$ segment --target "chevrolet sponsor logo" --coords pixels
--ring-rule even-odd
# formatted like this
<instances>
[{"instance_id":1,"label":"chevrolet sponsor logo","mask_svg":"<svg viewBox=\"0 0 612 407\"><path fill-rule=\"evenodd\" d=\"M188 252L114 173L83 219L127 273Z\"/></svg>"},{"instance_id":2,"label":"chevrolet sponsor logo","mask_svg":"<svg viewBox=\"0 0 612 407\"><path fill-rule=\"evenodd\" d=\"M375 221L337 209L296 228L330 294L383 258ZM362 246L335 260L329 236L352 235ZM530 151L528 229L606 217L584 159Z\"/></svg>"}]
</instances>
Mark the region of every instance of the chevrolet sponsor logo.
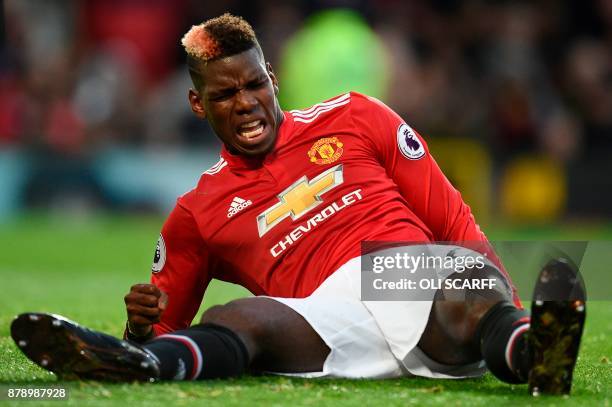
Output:
<instances>
[{"instance_id":1,"label":"chevrolet sponsor logo","mask_svg":"<svg viewBox=\"0 0 612 407\"><path fill-rule=\"evenodd\" d=\"M339 164L325 171L310 181L305 175L299 179L278 195L280 201L257 216L257 220L259 235L261 237L284 219L290 216L293 221L298 219L319 205L323 202L322 195L339 185L343 182L343 165Z\"/></svg>"}]
</instances>

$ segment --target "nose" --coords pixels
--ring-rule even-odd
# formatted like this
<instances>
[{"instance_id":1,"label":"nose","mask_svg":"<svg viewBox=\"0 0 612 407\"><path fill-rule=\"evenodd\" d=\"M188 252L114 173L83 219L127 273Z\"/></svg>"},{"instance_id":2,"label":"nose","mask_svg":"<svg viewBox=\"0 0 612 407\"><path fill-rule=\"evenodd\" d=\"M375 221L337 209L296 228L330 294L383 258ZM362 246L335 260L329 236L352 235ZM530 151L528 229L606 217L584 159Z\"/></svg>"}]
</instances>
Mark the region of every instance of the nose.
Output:
<instances>
[{"instance_id":1,"label":"nose","mask_svg":"<svg viewBox=\"0 0 612 407\"><path fill-rule=\"evenodd\" d=\"M241 114L251 113L257 105L257 100L248 89L241 89L236 96L236 113Z\"/></svg>"}]
</instances>

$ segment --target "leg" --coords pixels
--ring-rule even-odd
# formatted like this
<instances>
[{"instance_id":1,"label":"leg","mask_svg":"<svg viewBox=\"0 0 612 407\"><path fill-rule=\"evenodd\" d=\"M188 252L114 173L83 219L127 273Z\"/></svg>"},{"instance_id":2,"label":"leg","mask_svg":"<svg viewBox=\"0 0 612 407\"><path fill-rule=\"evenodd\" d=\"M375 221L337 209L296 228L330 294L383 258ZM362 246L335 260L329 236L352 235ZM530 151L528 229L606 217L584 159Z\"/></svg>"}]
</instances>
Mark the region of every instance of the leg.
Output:
<instances>
[{"instance_id":1,"label":"leg","mask_svg":"<svg viewBox=\"0 0 612 407\"><path fill-rule=\"evenodd\" d=\"M144 347L159 358L162 379L204 379L237 376L247 370L287 372L307 372L320 371L329 352L324 342L303 317L287 306L272 299L260 297L253 297L233 301L225 305L215 306L205 312L200 323L189 328L161 336L145 344Z\"/></svg>"},{"instance_id":2,"label":"leg","mask_svg":"<svg viewBox=\"0 0 612 407\"><path fill-rule=\"evenodd\" d=\"M203 315L202 322L187 329L161 336L141 346L131 344L108 335L88 329L57 315L34 313L22 314L11 324L11 333L15 342L32 361L66 379L88 379L110 381L147 381L179 379L202 379L240 375L245 369L285 372L301 372L320 371L329 352L328 348L320 337L300 315L284 304L267 298L254 297L233 301L225 305L212 307Z\"/></svg>"},{"instance_id":3,"label":"leg","mask_svg":"<svg viewBox=\"0 0 612 407\"><path fill-rule=\"evenodd\" d=\"M202 316L201 323L211 323L228 328L235 332L243 341L248 350L252 369L264 371L289 372L310 372L322 370L323 364L330 350L320 337L303 317L287 306L270 298L251 297L236 300L221 306L215 306L207 310Z\"/></svg>"},{"instance_id":4,"label":"leg","mask_svg":"<svg viewBox=\"0 0 612 407\"><path fill-rule=\"evenodd\" d=\"M507 288L497 284L494 290L464 290L460 293L456 290L441 289L437 292L429 318L428 323L419 343L419 347L431 358L440 363L451 365L458 365L472 363L482 360L480 345L480 338L476 338L477 329L482 318L495 304L505 301L512 302L511 294ZM454 274L448 278L462 278L468 280L494 278L498 281L503 280L499 272L489 267L486 267L482 270Z\"/></svg>"},{"instance_id":5,"label":"leg","mask_svg":"<svg viewBox=\"0 0 612 407\"><path fill-rule=\"evenodd\" d=\"M464 293L465 301L459 302L445 300L445 291L440 291L435 299L426 329L418 346L433 359L444 364L464 364L484 359L492 373L502 380L511 383L529 383L530 392L535 395L542 393L559 394L568 394L571 387L572 376L585 319L586 295L583 282L574 263L564 258L550 260L540 273L534 291L531 319L527 312L516 309L504 291L483 293L468 290ZM496 272L491 269L484 277L491 277Z\"/></svg>"}]
</instances>

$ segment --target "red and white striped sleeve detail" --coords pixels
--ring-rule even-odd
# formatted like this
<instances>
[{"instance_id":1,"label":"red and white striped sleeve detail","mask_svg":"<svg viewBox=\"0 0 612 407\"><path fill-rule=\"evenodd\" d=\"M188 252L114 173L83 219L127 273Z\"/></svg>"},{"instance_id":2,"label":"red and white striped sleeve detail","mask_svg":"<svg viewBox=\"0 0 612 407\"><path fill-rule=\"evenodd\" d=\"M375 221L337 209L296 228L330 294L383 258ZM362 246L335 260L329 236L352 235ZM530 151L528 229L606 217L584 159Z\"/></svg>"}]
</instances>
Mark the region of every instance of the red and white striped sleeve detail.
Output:
<instances>
[{"instance_id":1,"label":"red and white striped sleeve detail","mask_svg":"<svg viewBox=\"0 0 612 407\"><path fill-rule=\"evenodd\" d=\"M350 92L342 95L328 101L316 104L308 109L302 110L291 110L290 113L292 115L295 122L309 123L313 121L317 118L324 113L345 105L350 102Z\"/></svg>"}]
</instances>

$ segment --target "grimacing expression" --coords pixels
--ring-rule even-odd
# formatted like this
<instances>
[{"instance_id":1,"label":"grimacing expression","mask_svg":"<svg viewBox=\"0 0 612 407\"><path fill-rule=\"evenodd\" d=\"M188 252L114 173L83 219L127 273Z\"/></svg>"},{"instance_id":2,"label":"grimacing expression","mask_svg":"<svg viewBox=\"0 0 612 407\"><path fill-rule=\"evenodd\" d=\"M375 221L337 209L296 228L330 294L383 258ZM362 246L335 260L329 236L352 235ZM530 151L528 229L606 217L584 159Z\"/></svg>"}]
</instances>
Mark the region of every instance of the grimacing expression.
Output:
<instances>
[{"instance_id":1,"label":"grimacing expression","mask_svg":"<svg viewBox=\"0 0 612 407\"><path fill-rule=\"evenodd\" d=\"M190 89L189 98L192 109L199 117L207 119L214 131L231 153L252 156L262 155L270 151L274 146L283 115L277 100L278 84L270 65L265 63L263 56L257 48L252 48L241 53L209 62L200 69L203 84L199 90Z\"/></svg>"}]
</instances>

